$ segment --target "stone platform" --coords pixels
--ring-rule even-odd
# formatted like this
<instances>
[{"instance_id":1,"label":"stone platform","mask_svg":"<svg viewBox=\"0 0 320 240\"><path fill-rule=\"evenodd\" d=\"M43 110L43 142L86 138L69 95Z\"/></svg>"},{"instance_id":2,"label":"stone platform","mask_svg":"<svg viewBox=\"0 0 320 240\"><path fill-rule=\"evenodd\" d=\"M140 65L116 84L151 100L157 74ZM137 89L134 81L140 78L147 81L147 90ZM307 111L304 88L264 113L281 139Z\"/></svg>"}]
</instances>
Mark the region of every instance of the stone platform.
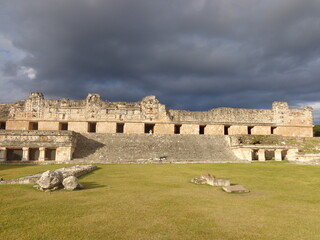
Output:
<instances>
[{"instance_id":1,"label":"stone platform","mask_svg":"<svg viewBox=\"0 0 320 240\"><path fill-rule=\"evenodd\" d=\"M90 133L88 134L79 134L77 142L77 146L74 153L74 158L70 163L114 163L215 163L219 162L223 163L230 162L249 162L239 160L230 149L229 136L201 135L196 135L144 134L112 134Z\"/></svg>"}]
</instances>

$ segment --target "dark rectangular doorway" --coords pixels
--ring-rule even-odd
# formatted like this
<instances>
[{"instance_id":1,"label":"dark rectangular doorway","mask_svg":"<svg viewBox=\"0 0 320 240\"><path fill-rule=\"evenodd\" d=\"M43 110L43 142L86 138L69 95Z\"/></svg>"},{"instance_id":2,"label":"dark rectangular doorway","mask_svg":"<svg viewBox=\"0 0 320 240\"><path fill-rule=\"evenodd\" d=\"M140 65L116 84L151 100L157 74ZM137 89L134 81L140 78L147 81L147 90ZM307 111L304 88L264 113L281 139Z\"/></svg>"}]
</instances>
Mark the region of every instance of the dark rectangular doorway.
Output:
<instances>
[{"instance_id":1,"label":"dark rectangular doorway","mask_svg":"<svg viewBox=\"0 0 320 240\"><path fill-rule=\"evenodd\" d=\"M31 161L35 161L39 160L39 156L40 154L39 148L30 148L29 151L29 160Z\"/></svg>"},{"instance_id":2,"label":"dark rectangular doorway","mask_svg":"<svg viewBox=\"0 0 320 240\"><path fill-rule=\"evenodd\" d=\"M23 150L21 149L7 149L7 161L21 161L22 159L23 154Z\"/></svg>"},{"instance_id":3,"label":"dark rectangular doorway","mask_svg":"<svg viewBox=\"0 0 320 240\"><path fill-rule=\"evenodd\" d=\"M94 122L89 122L89 132L94 133L96 132L96 124L98 123Z\"/></svg>"},{"instance_id":4,"label":"dark rectangular doorway","mask_svg":"<svg viewBox=\"0 0 320 240\"><path fill-rule=\"evenodd\" d=\"M174 126L174 134L180 134L181 126L183 125L177 124L175 125Z\"/></svg>"},{"instance_id":5,"label":"dark rectangular doorway","mask_svg":"<svg viewBox=\"0 0 320 240\"><path fill-rule=\"evenodd\" d=\"M0 128L1 130L5 130L6 128L6 122L0 122Z\"/></svg>"},{"instance_id":6,"label":"dark rectangular doorway","mask_svg":"<svg viewBox=\"0 0 320 240\"><path fill-rule=\"evenodd\" d=\"M143 132L147 133L152 134L154 133L154 128L155 124L145 124L145 131Z\"/></svg>"},{"instance_id":7,"label":"dark rectangular doorway","mask_svg":"<svg viewBox=\"0 0 320 240\"><path fill-rule=\"evenodd\" d=\"M204 135L205 133L205 131L206 125L200 125L199 128L199 133L200 135Z\"/></svg>"},{"instance_id":8,"label":"dark rectangular doorway","mask_svg":"<svg viewBox=\"0 0 320 240\"><path fill-rule=\"evenodd\" d=\"M38 122L30 122L29 125L29 130L38 130Z\"/></svg>"},{"instance_id":9,"label":"dark rectangular doorway","mask_svg":"<svg viewBox=\"0 0 320 240\"><path fill-rule=\"evenodd\" d=\"M251 126L248 126L247 131L248 135L251 135L252 133L252 129L255 127Z\"/></svg>"},{"instance_id":10,"label":"dark rectangular doorway","mask_svg":"<svg viewBox=\"0 0 320 240\"><path fill-rule=\"evenodd\" d=\"M117 123L116 128L116 133L124 133L124 123Z\"/></svg>"},{"instance_id":11,"label":"dark rectangular doorway","mask_svg":"<svg viewBox=\"0 0 320 240\"><path fill-rule=\"evenodd\" d=\"M56 158L56 149L50 148L46 149L45 150L45 160L55 160Z\"/></svg>"},{"instance_id":12,"label":"dark rectangular doorway","mask_svg":"<svg viewBox=\"0 0 320 240\"><path fill-rule=\"evenodd\" d=\"M252 153L252 160L258 160L258 150L253 150Z\"/></svg>"},{"instance_id":13,"label":"dark rectangular doorway","mask_svg":"<svg viewBox=\"0 0 320 240\"><path fill-rule=\"evenodd\" d=\"M265 153L265 159L268 160L274 160L275 158L275 151L273 150L266 150Z\"/></svg>"},{"instance_id":14,"label":"dark rectangular doorway","mask_svg":"<svg viewBox=\"0 0 320 240\"><path fill-rule=\"evenodd\" d=\"M64 123L60 123L59 126L59 130L66 131L68 130L68 123L66 122Z\"/></svg>"},{"instance_id":15,"label":"dark rectangular doorway","mask_svg":"<svg viewBox=\"0 0 320 240\"><path fill-rule=\"evenodd\" d=\"M229 135L229 130L230 126L224 126L224 135Z\"/></svg>"}]
</instances>

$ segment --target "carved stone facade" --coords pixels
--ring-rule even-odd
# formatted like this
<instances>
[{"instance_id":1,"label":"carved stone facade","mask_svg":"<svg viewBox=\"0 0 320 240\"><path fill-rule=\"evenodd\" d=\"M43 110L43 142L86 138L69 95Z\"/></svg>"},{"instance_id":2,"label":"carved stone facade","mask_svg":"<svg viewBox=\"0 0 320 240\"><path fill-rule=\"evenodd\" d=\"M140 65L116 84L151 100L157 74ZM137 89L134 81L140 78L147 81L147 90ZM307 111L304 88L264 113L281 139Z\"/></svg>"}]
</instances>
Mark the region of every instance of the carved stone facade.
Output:
<instances>
[{"instance_id":1,"label":"carved stone facade","mask_svg":"<svg viewBox=\"0 0 320 240\"><path fill-rule=\"evenodd\" d=\"M188 148L183 151L183 157L176 157L180 161L195 154L195 161L212 161L213 154L222 159L237 159L251 160L256 158L261 161L268 159L271 151L276 160L283 160L283 152L289 160L295 153L296 149L282 148L271 146L264 148L253 146L246 147L242 146L232 147L233 154L230 149L225 149L224 154L220 155L222 147L218 144L223 140L227 148L229 136L213 136L217 135L276 135L298 137L313 137L313 124L312 109L308 107L296 109L290 109L287 102L273 102L271 109L253 109L219 108L206 111L189 111L168 109L153 96L147 96L139 102L109 102L101 100L100 94L89 94L85 100L72 100L65 98L56 100L45 99L42 93L31 93L26 99L13 103L0 104L0 162L15 161L33 161L44 162L48 161L67 162L73 159L73 153L81 152L77 143L77 139L81 135L74 133L100 133L98 134L87 134L82 147L92 157L99 148L98 155L109 162L118 161L121 154L115 155L112 159L105 148L115 153L117 148L123 151L122 146L126 144L129 156L133 155L134 151L145 156L155 153L159 155L153 158L170 155L173 161L178 150L174 148L176 136L182 138L178 141L183 141L190 137L194 137L198 145L194 142L189 142ZM139 138L142 143L128 148L128 143L136 142ZM171 146L162 148L160 144L160 138L165 138L163 146ZM100 143L105 137L109 139L106 143ZM98 141L88 138L97 135ZM108 149L113 143L116 149ZM151 142L153 143L146 151L146 147ZM152 153L146 154L150 148ZM209 135L203 137L194 135ZM126 142L125 136L130 137ZM177 145L179 149L183 147Z\"/></svg>"},{"instance_id":2,"label":"carved stone facade","mask_svg":"<svg viewBox=\"0 0 320 240\"><path fill-rule=\"evenodd\" d=\"M51 161L62 162L71 161L73 153L75 149L77 140L75 132L65 131L8 131L0 130L0 162L7 161L40 161L38 162Z\"/></svg>"},{"instance_id":3,"label":"carved stone facade","mask_svg":"<svg viewBox=\"0 0 320 240\"><path fill-rule=\"evenodd\" d=\"M312 108L308 107L296 109L290 109L287 102L273 102L272 109L249 109L227 108L218 108L207 111L189 111L168 109L157 100L155 96L148 96L144 98L139 102L107 102L100 99L100 94L89 94L85 100L71 100L66 98L55 100L45 99L42 93L31 93L27 99L14 103L0 104L0 128L7 130L69 130L77 132L122 133L145 133L168 134L199 134L222 135L250 134L255 135L274 135L309 137L313 135L313 125Z\"/></svg>"}]
</instances>

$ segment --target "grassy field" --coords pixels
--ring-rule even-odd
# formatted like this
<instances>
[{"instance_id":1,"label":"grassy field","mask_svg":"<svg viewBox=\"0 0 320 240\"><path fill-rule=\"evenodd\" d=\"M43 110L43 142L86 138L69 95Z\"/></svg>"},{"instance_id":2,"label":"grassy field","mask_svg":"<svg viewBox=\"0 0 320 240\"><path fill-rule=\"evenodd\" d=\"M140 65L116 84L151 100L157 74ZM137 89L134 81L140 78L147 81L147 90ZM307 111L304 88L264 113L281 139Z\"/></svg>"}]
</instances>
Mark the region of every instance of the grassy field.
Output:
<instances>
[{"instance_id":1,"label":"grassy field","mask_svg":"<svg viewBox=\"0 0 320 240\"><path fill-rule=\"evenodd\" d=\"M112 239L148 239L165 239L186 240L190 239L241 240L269 240L274 239L287 240L320 240L320 168L316 166L289 165L285 163L269 162L267 163L237 164L179 164L157 165L99 165L99 169L81 178L80 182L84 184L85 189L72 192L62 190L49 193L37 191L30 185L0 185L0 239ZM191 178L199 176L203 173L211 173L217 176L230 178L232 183L244 185L252 191L248 194L230 194L223 192L220 188L190 183ZM0 165L0 176L7 179L24 176L50 169L58 168L63 165L35 166L16 166Z\"/></svg>"}]
</instances>

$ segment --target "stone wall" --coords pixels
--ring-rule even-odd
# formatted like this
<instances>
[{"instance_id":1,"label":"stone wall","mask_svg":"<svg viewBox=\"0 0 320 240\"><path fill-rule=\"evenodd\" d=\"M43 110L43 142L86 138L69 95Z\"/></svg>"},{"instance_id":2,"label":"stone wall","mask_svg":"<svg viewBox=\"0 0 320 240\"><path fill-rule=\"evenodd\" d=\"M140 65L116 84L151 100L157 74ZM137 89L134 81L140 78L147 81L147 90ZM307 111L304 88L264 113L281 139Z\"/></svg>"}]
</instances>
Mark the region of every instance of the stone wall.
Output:
<instances>
[{"instance_id":1,"label":"stone wall","mask_svg":"<svg viewBox=\"0 0 320 240\"><path fill-rule=\"evenodd\" d=\"M231 148L234 153L239 159L251 161L255 160L264 161L273 159L279 161L284 160L304 162L308 162L320 159L320 137L293 137L274 135L269 136L267 135L238 135L236 136L230 136L230 144Z\"/></svg>"},{"instance_id":2,"label":"stone wall","mask_svg":"<svg viewBox=\"0 0 320 240\"><path fill-rule=\"evenodd\" d=\"M60 130L60 126L59 122L49 121L39 121L38 124L38 130L50 130L48 131Z\"/></svg>"},{"instance_id":3,"label":"stone wall","mask_svg":"<svg viewBox=\"0 0 320 240\"><path fill-rule=\"evenodd\" d=\"M27 99L14 103L0 105L0 121L6 130L66 130L61 128L62 124L67 124L67 130L83 133L87 132L91 132L90 124L94 125L94 132L103 133L113 133L117 132L117 123L124 123L124 133L145 133L145 124L155 124L153 132L165 134L173 134L176 130L175 125L181 125L180 134L210 134L214 135L257 134L275 134L287 136L298 136L311 137L313 133L312 129L313 125L312 110L310 107L306 107L297 109L290 109L287 102L273 102L272 109L253 109L219 108L200 112L194 111L174 110L168 109L153 96L148 96L144 98L139 102L127 103L129 102L112 102L102 101L99 94L89 94L85 100L71 100L66 98L55 100L47 99L40 93L31 93Z\"/></svg>"},{"instance_id":4,"label":"stone wall","mask_svg":"<svg viewBox=\"0 0 320 240\"><path fill-rule=\"evenodd\" d=\"M156 124L154 129L154 133L159 134L174 134L174 130L175 126L174 124Z\"/></svg>"},{"instance_id":5,"label":"stone wall","mask_svg":"<svg viewBox=\"0 0 320 240\"><path fill-rule=\"evenodd\" d=\"M31 160L38 161L54 160L55 161L60 162L71 161L76 144L77 139L75 132L65 131L6 131L0 130L0 161L27 161ZM14 152L18 150L21 154L20 155ZM37 159L30 159L35 157L35 155ZM54 159L49 158L53 157ZM17 156L13 155L16 154Z\"/></svg>"}]
</instances>

